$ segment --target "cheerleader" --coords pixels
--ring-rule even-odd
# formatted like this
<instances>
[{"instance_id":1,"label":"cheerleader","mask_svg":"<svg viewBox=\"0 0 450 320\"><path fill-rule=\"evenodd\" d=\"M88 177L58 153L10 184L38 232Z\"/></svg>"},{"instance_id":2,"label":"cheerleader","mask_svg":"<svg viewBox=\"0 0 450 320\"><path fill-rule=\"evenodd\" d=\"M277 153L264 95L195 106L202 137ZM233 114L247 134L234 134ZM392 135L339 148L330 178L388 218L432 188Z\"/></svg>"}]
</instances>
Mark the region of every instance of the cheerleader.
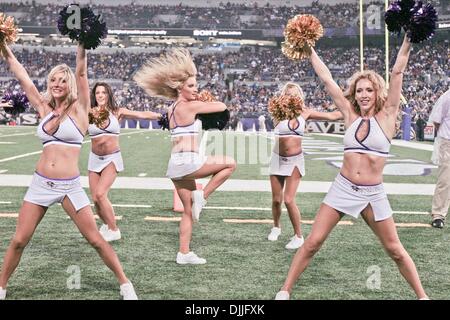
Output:
<instances>
[{"instance_id":1,"label":"cheerleader","mask_svg":"<svg viewBox=\"0 0 450 320\"><path fill-rule=\"evenodd\" d=\"M89 135L91 138L91 151L89 157L88 167L89 183L91 194L97 213L104 223L100 228L100 232L106 241L113 241L121 239L121 232L116 223L115 213L108 196L109 191L116 178L118 173L124 170L123 161L119 145L120 124L119 121L122 118L128 118L154 120L160 119L162 115L149 111L132 111L125 108L119 108L116 102L111 88L107 83L101 82L94 83L91 93L91 99L92 107L89 115L90 123L88 130Z\"/></svg>"},{"instance_id":2,"label":"cheerleader","mask_svg":"<svg viewBox=\"0 0 450 320\"><path fill-rule=\"evenodd\" d=\"M280 216L281 218L281 206L284 201L288 214L294 230L294 234L285 247L288 249L297 249L302 245L304 241L301 228L301 218L300 211L295 200L297 189L301 179L305 176L305 165L304 156L302 150L302 139L304 135L306 122L308 119L323 120L337 120L342 118L342 114L338 111L332 112L318 112L310 109L304 108L304 95L300 86L294 83L289 82L284 85L279 96L270 100L269 106L269 110L272 114L275 126L274 130L275 138L275 145L272 154L270 166L270 179L272 194L272 213L274 224L268 237L269 241L276 241L281 233Z\"/></svg>"},{"instance_id":3,"label":"cheerleader","mask_svg":"<svg viewBox=\"0 0 450 320\"><path fill-rule=\"evenodd\" d=\"M168 110L168 125L170 130L172 146L171 156L168 164L167 175L173 182L184 207L184 212L181 219L179 231L179 251L176 258L177 264L205 264L206 260L197 256L190 248L192 234L193 222L198 221L203 207L211 194L230 177L236 167L235 159L225 156L205 156L199 153L199 138L201 127L201 122L196 120L196 116L202 114L209 114L222 112L226 110L226 105L221 102L206 102L198 101L198 93L196 76L197 72L195 65L188 50L179 48L171 51L165 55L151 60L135 75L135 81L152 96L159 96L175 100ZM203 190L196 190L196 179L208 177L212 176Z\"/></svg>"},{"instance_id":4,"label":"cheerleader","mask_svg":"<svg viewBox=\"0 0 450 320\"><path fill-rule=\"evenodd\" d=\"M287 300L295 282L307 267L313 257L318 251L334 227L345 214L355 218L361 214L364 220L379 239L385 250L397 265L401 274L412 288L419 299L427 299L414 263L400 241L392 215L392 210L383 185L383 170L395 132L395 123L399 109L403 75L406 68L411 46L410 40L405 36L392 71L389 91L382 77L373 71L369 70L355 73L350 79L347 90L343 92L333 79L331 73L312 48L310 58L311 63L317 75L324 84L335 104L343 114L346 130L344 137L344 156L342 168L329 190L316 216L311 232L295 255L283 286L276 296L277 300Z\"/></svg>"},{"instance_id":5,"label":"cheerleader","mask_svg":"<svg viewBox=\"0 0 450 320\"><path fill-rule=\"evenodd\" d=\"M15 233L7 250L4 258L0 276L0 299L5 299L7 283L19 263L23 251L29 242L36 228L44 216L48 208L55 203L60 203L90 245L95 248L104 262L114 273L120 285L120 293L125 300L136 300L137 296L131 283L126 277L119 260L112 247L106 242L98 231L88 198L81 185L78 164L79 157L84 135L88 128L88 113L90 106L89 88L87 76L87 61L85 49L82 44L78 45L75 75L68 66L64 64L54 67L50 72L47 78L47 91L45 97L41 96L25 69L18 61L6 43L1 41L0 50L6 63L19 81L29 100L39 114L42 120L37 128L37 134L43 145L43 151L36 165L36 169L20 210Z\"/></svg>"}]
</instances>

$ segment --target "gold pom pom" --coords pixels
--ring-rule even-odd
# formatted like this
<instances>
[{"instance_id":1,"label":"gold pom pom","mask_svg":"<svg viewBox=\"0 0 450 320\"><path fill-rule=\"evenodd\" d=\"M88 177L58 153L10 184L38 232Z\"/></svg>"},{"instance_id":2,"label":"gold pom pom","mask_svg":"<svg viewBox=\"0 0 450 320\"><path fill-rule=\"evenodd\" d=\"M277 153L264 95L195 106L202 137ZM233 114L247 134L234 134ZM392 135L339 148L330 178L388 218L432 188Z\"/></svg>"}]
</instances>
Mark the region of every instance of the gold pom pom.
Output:
<instances>
[{"instance_id":1,"label":"gold pom pom","mask_svg":"<svg viewBox=\"0 0 450 320\"><path fill-rule=\"evenodd\" d=\"M304 47L297 47L286 42L284 42L281 49L283 54L289 58L289 59L296 60L308 59L311 54L311 48L307 45L302 46Z\"/></svg>"},{"instance_id":2,"label":"gold pom pom","mask_svg":"<svg viewBox=\"0 0 450 320\"><path fill-rule=\"evenodd\" d=\"M103 128L107 126L106 121L109 117L109 111L106 109L99 109L101 110L92 109L92 111L88 113L89 124L93 124L99 128Z\"/></svg>"},{"instance_id":3,"label":"gold pom pom","mask_svg":"<svg viewBox=\"0 0 450 320\"><path fill-rule=\"evenodd\" d=\"M310 48L315 46L315 42L323 36L324 30L319 20L315 17L306 13L305 15L297 15L293 18L289 20L284 31L285 41L282 46L282 52L290 59L295 60L304 59L310 56L311 52Z\"/></svg>"},{"instance_id":4,"label":"gold pom pom","mask_svg":"<svg viewBox=\"0 0 450 320\"><path fill-rule=\"evenodd\" d=\"M304 107L304 103L301 97L297 96L274 96L269 101L268 110L271 114L274 119L278 122L288 119L293 119L298 117L301 113Z\"/></svg>"},{"instance_id":5,"label":"gold pom pom","mask_svg":"<svg viewBox=\"0 0 450 320\"><path fill-rule=\"evenodd\" d=\"M218 100L210 93L210 92L206 90L202 90L197 96L197 100L199 101L208 102L213 102Z\"/></svg>"},{"instance_id":6,"label":"gold pom pom","mask_svg":"<svg viewBox=\"0 0 450 320\"><path fill-rule=\"evenodd\" d=\"M0 43L4 42L8 43L12 43L16 41L17 39L17 35L18 31L17 27L14 22L14 17L10 16L6 16L4 13L0 13Z\"/></svg>"}]
</instances>

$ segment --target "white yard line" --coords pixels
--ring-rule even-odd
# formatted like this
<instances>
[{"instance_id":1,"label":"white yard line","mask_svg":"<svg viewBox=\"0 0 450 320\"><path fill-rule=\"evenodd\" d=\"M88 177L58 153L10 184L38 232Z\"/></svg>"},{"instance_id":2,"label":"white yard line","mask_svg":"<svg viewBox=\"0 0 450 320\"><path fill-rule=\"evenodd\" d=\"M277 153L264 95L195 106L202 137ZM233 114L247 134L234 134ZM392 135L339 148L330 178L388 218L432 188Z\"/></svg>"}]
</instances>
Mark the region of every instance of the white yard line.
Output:
<instances>
[{"instance_id":1,"label":"white yard line","mask_svg":"<svg viewBox=\"0 0 450 320\"><path fill-rule=\"evenodd\" d=\"M146 221L155 221L170 222L174 222L181 221L181 217L169 217L151 216L147 216L143 219Z\"/></svg>"},{"instance_id":2,"label":"white yard line","mask_svg":"<svg viewBox=\"0 0 450 320\"><path fill-rule=\"evenodd\" d=\"M113 207L131 208L151 208L153 207L152 205L148 205L132 204L112 204Z\"/></svg>"},{"instance_id":3,"label":"white yard line","mask_svg":"<svg viewBox=\"0 0 450 320\"><path fill-rule=\"evenodd\" d=\"M271 211L271 208L251 207L212 207L208 206L203 208L203 209L216 210L245 210L262 211ZM287 211L286 209L282 209L283 211Z\"/></svg>"},{"instance_id":4,"label":"white yard line","mask_svg":"<svg viewBox=\"0 0 450 320\"><path fill-rule=\"evenodd\" d=\"M416 215L430 215L430 213L429 212L415 211L393 211L394 214L399 214Z\"/></svg>"},{"instance_id":5,"label":"white yard line","mask_svg":"<svg viewBox=\"0 0 450 320\"><path fill-rule=\"evenodd\" d=\"M1 159L0 158L0 163L22 158L42 153L42 150L34 152L33 152L20 155L12 157Z\"/></svg>"},{"instance_id":6,"label":"white yard line","mask_svg":"<svg viewBox=\"0 0 450 320\"><path fill-rule=\"evenodd\" d=\"M117 177L112 187L114 189L130 189L153 190L174 190L173 184L169 178L155 178L147 177L143 178L135 177ZM220 186L218 191L253 192L271 192L271 189L269 180L252 180L230 179ZM431 196L434 194L435 184L418 184L396 183L384 183L385 189L388 195L427 195ZM23 175L1 174L0 187L28 187L32 179L32 175ZM328 192L332 182L314 181L302 181L298 190L299 193L324 193ZM81 181L82 187L89 188L88 177L82 175ZM206 179L200 179L196 182L205 185L209 181Z\"/></svg>"},{"instance_id":7,"label":"white yard line","mask_svg":"<svg viewBox=\"0 0 450 320\"><path fill-rule=\"evenodd\" d=\"M133 204L112 204L113 207L130 208L152 208L152 205ZM91 208L92 207L96 206L94 204L90 204ZM61 206L61 204L59 202L57 205Z\"/></svg>"},{"instance_id":8,"label":"white yard line","mask_svg":"<svg viewBox=\"0 0 450 320\"><path fill-rule=\"evenodd\" d=\"M123 218L123 217L119 215L120 216L115 216L115 219L118 220L122 220ZM94 214L94 218L97 220L100 220L100 217L99 216ZM68 217L67 215L67 219L70 219L69 215Z\"/></svg>"},{"instance_id":9,"label":"white yard line","mask_svg":"<svg viewBox=\"0 0 450 320\"><path fill-rule=\"evenodd\" d=\"M223 222L228 223L246 223L265 224L273 224L273 220L269 219L245 219L236 218L232 219L223 219ZM338 225L352 225L355 224L351 221L340 221L339 220ZM302 220L302 224L308 224L310 225L314 223L314 220Z\"/></svg>"},{"instance_id":10,"label":"white yard line","mask_svg":"<svg viewBox=\"0 0 450 320\"><path fill-rule=\"evenodd\" d=\"M0 218L16 218L18 217L18 213L0 213Z\"/></svg>"},{"instance_id":11,"label":"white yard line","mask_svg":"<svg viewBox=\"0 0 450 320\"><path fill-rule=\"evenodd\" d=\"M418 227L431 228L431 226L430 224L418 223L396 223L394 224L398 227L408 227L406 228Z\"/></svg>"},{"instance_id":12,"label":"white yard line","mask_svg":"<svg viewBox=\"0 0 450 320\"><path fill-rule=\"evenodd\" d=\"M18 136L33 135L36 133L33 131L34 132L24 133L11 134L5 135L0 135L0 138L9 137Z\"/></svg>"}]
</instances>

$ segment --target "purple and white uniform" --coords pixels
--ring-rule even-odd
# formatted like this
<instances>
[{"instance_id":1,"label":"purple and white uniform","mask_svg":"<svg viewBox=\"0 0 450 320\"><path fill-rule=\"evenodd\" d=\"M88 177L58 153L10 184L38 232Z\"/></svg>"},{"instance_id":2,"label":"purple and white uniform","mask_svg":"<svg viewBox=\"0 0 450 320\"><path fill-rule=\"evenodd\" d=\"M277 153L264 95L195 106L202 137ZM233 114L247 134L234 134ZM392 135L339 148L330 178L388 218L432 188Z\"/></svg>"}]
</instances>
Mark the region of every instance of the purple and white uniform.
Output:
<instances>
[{"instance_id":1,"label":"purple and white uniform","mask_svg":"<svg viewBox=\"0 0 450 320\"><path fill-rule=\"evenodd\" d=\"M122 172L124 169L123 159L120 150L116 150L110 154L104 155L97 155L91 151L89 156L88 165L88 170L90 171L99 173L112 162L115 166L117 172ZM110 112L109 114L108 123L106 127L102 129L91 123L88 128L88 132L91 139L95 139L104 136L114 136L118 137L120 133L120 124L116 116L115 116Z\"/></svg>"},{"instance_id":2,"label":"purple and white uniform","mask_svg":"<svg viewBox=\"0 0 450 320\"><path fill-rule=\"evenodd\" d=\"M357 185L339 173L330 188L323 202L324 203L340 212L347 214L355 218L370 204L373 210L376 221L384 220L392 216L393 213L386 194L383 183L372 185ZM346 131L343 141L345 153L358 153L369 154L381 157L388 157L391 144L375 117L364 119L359 116L350 126ZM358 133L364 125L367 127L367 133L362 139L358 137Z\"/></svg>"},{"instance_id":3,"label":"purple and white uniform","mask_svg":"<svg viewBox=\"0 0 450 320\"><path fill-rule=\"evenodd\" d=\"M172 153L169 161L166 176L172 179L177 180L181 179L185 176L190 174L198 170L203 166L207 159L205 156L201 155L197 152L178 152L176 153ZM175 114L176 102L173 106L171 115L169 121L173 118L174 124L175 122L175 127L170 129L171 139L183 136L194 136L199 134L201 129L201 121L195 120L192 124L184 126L180 126L176 123L174 112Z\"/></svg>"},{"instance_id":4,"label":"purple and white uniform","mask_svg":"<svg viewBox=\"0 0 450 320\"><path fill-rule=\"evenodd\" d=\"M57 202L61 203L66 196L69 198L76 211L78 211L86 206L90 205L90 201L81 185L79 176L73 177L66 179L57 179L47 177L35 171L32 182L24 198L25 201L41 206L48 207ZM55 132L51 134L46 130L46 124L56 116L50 112L41 122L37 129L37 135L42 142L44 147L54 144L80 148L84 137L71 117L69 116L63 121L59 125Z\"/></svg>"},{"instance_id":5,"label":"purple and white uniform","mask_svg":"<svg viewBox=\"0 0 450 320\"><path fill-rule=\"evenodd\" d=\"M305 162L303 153L288 157L280 155L274 151L272 153L270 165L270 175L284 176L291 176L296 166L297 167L302 177L305 176ZM306 121L301 115L297 119L296 125L293 129L290 125L289 120L280 121L274 129L274 135L279 138L280 137L296 137L301 138L304 136Z\"/></svg>"}]
</instances>

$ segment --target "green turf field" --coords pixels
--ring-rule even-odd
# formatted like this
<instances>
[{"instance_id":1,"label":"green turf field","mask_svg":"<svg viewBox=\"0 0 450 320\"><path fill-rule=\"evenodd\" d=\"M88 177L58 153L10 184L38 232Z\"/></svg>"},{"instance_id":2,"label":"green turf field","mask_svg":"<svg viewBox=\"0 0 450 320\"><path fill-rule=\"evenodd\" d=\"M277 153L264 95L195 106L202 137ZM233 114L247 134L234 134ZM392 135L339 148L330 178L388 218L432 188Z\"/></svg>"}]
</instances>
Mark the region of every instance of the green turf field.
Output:
<instances>
[{"instance_id":1,"label":"green turf field","mask_svg":"<svg viewBox=\"0 0 450 320\"><path fill-rule=\"evenodd\" d=\"M123 217L118 223L122 232L122 239L113 243L126 272L141 299L272 299L283 283L294 252L283 248L292 235L292 228L285 212L282 217L283 232L277 242L266 241L271 225L262 223L228 223L223 219L270 219L271 194L267 192L222 191L212 195L206 206L224 209L205 209L199 222L194 228L191 249L209 262L204 266L179 266L175 262L178 245L178 222L146 221L145 217L180 217L172 209L172 190L144 190L114 189L109 193L112 204L146 205L152 207L115 207L116 214ZM118 286L113 275L103 264L97 254L81 236L59 205L49 209L26 250L19 266L9 283L7 299L119 299ZM354 224L337 226L293 290L292 299L415 299L414 294L362 219L356 220L344 218ZM441 230L424 227L399 227L398 231L402 242L416 263L426 291L432 299L448 299L449 290L445 280L450 277L450 235L447 227ZM124 130L120 139L126 170L120 174L124 177L164 177L171 144L167 132ZM270 155L270 137L229 133L209 133L205 149L208 153L220 150L227 151L242 160L232 179L267 180L265 159ZM40 151L42 146L34 135L34 128L0 128L0 173L32 175L39 154L6 160L17 156ZM396 222L429 224L429 215L419 213L430 211L431 196L409 195L389 195L393 211L404 211L417 214L395 213ZM312 160L316 158L339 156L330 154L306 154L307 181L332 181L339 170L324 160ZM26 187L0 187L0 213L17 213L26 190ZM313 220L325 193L297 193L297 201L304 220ZM396 159L405 165L419 161L429 164L430 152L393 146L391 150ZM1 217L0 222L0 257L4 253L15 229L16 219ZM435 168L428 175L386 176L384 181L421 184L435 183ZM341 138L312 136L304 142L312 152L317 141L324 140L340 144ZM81 174L86 175L87 158L90 144L83 145L80 161ZM81 289L69 289L74 270L80 270ZM371 284L374 269L380 276L379 286ZM255 149L262 154L257 162L253 161L255 142L259 147ZM305 236L310 232L311 224L303 224ZM218 136L227 135L221 150ZM226 209L239 206L240 210Z\"/></svg>"}]
</instances>

